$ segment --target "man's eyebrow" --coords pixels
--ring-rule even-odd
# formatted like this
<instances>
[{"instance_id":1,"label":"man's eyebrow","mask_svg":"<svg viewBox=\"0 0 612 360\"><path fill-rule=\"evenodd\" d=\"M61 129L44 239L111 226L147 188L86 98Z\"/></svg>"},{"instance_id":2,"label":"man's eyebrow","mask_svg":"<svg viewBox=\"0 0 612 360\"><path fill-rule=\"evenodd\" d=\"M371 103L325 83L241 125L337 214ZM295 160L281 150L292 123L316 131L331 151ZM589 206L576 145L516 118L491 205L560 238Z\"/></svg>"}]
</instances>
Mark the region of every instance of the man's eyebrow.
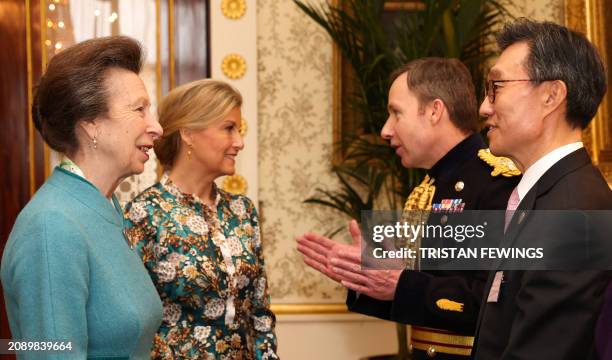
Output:
<instances>
[{"instance_id":1,"label":"man's eyebrow","mask_svg":"<svg viewBox=\"0 0 612 360\"><path fill-rule=\"evenodd\" d=\"M502 72L499 70L495 68L492 68L489 72L487 77L490 79L490 78L494 78L498 79L502 77Z\"/></svg>"}]
</instances>

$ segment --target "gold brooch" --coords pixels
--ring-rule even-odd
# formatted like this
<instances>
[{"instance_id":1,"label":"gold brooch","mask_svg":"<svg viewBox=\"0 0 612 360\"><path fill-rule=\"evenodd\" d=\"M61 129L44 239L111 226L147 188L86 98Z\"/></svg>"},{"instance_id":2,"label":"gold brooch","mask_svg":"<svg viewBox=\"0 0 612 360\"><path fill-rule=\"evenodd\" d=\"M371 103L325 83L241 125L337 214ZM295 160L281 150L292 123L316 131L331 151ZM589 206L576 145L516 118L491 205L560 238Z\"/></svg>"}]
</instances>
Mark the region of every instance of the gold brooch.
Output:
<instances>
[{"instance_id":1,"label":"gold brooch","mask_svg":"<svg viewBox=\"0 0 612 360\"><path fill-rule=\"evenodd\" d=\"M481 149L478 153L478 157L484 161L489 165L493 167L493 171L491 173L492 176L497 176L501 174L502 176L509 177L520 175L521 171L519 170L511 159L504 157L499 157L492 154L489 149Z\"/></svg>"},{"instance_id":2,"label":"gold brooch","mask_svg":"<svg viewBox=\"0 0 612 360\"><path fill-rule=\"evenodd\" d=\"M224 16L229 19L235 20L241 18L245 14L246 10L246 4L245 0L222 0L221 5L221 10Z\"/></svg>"},{"instance_id":3,"label":"gold brooch","mask_svg":"<svg viewBox=\"0 0 612 360\"><path fill-rule=\"evenodd\" d=\"M242 176L237 174L232 176L226 176L222 184L223 190L236 195L242 195L246 194L248 187L246 179Z\"/></svg>"},{"instance_id":4,"label":"gold brooch","mask_svg":"<svg viewBox=\"0 0 612 360\"><path fill-rule=\"evenodd\" d=\"M241 56L237 54L228 54L223 60L221 66L222 71L228 78L233 79L238 79L243 77L246 72L246 63L245 59Z\"/></svg>"},{"instance_id":5,"label":"gold brooch","mask_svg":"<svg viewBox=\"0 0 612 360\"><path fill-rule=\"evenodd\" d=\"M447 299L442 298L444 299L437 299L436 304L439 308L443 310L459 312L463 312L463 310L464 304Z\"/></svg>"},{"instance_id":6,"label":"gold brooch","mask_svg":"<svg viewBox=\"0 0 612 360\"><path fill-rule=\"evenodd\" d=\"M246 120L243 118L241 118L241 124L240 122L239 132L242 137L243 137L246 135L248 128L248 126Z\"/></svg>"}]
</instances>

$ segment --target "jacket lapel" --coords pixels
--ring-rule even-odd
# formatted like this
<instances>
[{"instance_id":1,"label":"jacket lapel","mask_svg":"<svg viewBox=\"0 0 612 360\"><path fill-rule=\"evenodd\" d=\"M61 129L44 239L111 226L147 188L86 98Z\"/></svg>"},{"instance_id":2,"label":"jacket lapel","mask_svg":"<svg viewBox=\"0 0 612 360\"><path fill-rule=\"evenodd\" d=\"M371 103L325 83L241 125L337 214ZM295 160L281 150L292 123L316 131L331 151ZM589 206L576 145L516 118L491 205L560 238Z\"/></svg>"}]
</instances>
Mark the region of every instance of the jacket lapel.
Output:
<instances>
[{"instance_id":1,"label":"jacket lapel","mask_svg":"<svg viewBox=\"0 0 612 360\"><path fill-rule=\"evenodd\" d=\"M581 148L571 153L557 162L547 171L542 176L521 201L511 220L503 242L503 246L511 246L516 240L528 219L530 211L536 209L536 200L545 194L560 180L568 174L578 169L591 163L589 156L585 149ZM556 209L546 209L549 210L558 210Z\"/></svg>"}]
</instances>

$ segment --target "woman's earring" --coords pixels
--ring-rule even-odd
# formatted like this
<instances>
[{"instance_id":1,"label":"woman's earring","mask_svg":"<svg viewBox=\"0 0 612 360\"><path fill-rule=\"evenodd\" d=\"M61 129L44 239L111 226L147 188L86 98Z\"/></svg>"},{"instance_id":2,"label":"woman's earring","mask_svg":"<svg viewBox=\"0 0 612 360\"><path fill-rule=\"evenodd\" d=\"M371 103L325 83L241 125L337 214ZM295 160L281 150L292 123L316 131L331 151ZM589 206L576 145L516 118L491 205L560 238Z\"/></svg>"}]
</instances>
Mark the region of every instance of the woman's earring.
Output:
<instances>
[{"instance_id":1,"label":"woman's earring","mask_svg":"<svg viewBox=\"0 0 612 360\"><path fill-rule=\"evenodd\" d=\"M97 149L97 140L95 136L94 137L92 141L92 145L94 149Z\"/></svg>"},{"instance_id":2,"label":"woman's earring","mask_svg":"<svg viewBox=\"0 0 612 360\"><path fill-rule=\"evenodd\" d=\"M187 145L191 148L187 151L188 160L191 160L192 150L191 152L192 146L193 145Z\"/></svg>"}]
</instances>

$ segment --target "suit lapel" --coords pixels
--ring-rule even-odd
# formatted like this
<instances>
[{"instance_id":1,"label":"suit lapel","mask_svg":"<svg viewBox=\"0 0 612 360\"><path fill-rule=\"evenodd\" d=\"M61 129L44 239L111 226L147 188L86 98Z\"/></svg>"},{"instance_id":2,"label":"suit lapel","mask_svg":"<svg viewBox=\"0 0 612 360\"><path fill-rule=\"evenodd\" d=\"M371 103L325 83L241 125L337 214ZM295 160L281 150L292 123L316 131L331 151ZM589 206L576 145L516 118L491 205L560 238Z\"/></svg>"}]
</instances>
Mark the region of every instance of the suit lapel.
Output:
<instances>
[{"instance_id":1,"label":"suit lapel","mask_svg":"<svg viewBox=\"0 0 612 360\"><path fill-rule=\"evenodd\" d=\"M556 163L547 171L541 177L521 201L511 220L503 242L503 246L510 246L514 243L527 220L529 216L530 211L536 209L536 200L547 192L560 180L568 174L578 169L591 163L589 156L585 149L581 148L573 152L561 159ZM549 210L558 210L556 209L546 209Z\"/></svg>"},{"instance_id":2,"label":"suit lapel","mask_svg":"<svg viewBox=\"0 0 612 360\"><path fill-rule=\"evenodd\" d=\"M521 201L508 227L502 246L510 246L514 243L527 220L530 211L536 209L536 199L548 192L558 181L568 174L584 166L591 164L590 158L584 147L571 153L557 162L538 180L534 186ZM487 297L491 289L492 284L496 271L491 269L485 287L484 296L479 314L475 335L477 340L478 339L481 326L483 322L487 305ZM476 355L478 342L476 340L472 355ZM496 268L499 269L502 263L500 262Z\"/></svg>"}]
</instances>

